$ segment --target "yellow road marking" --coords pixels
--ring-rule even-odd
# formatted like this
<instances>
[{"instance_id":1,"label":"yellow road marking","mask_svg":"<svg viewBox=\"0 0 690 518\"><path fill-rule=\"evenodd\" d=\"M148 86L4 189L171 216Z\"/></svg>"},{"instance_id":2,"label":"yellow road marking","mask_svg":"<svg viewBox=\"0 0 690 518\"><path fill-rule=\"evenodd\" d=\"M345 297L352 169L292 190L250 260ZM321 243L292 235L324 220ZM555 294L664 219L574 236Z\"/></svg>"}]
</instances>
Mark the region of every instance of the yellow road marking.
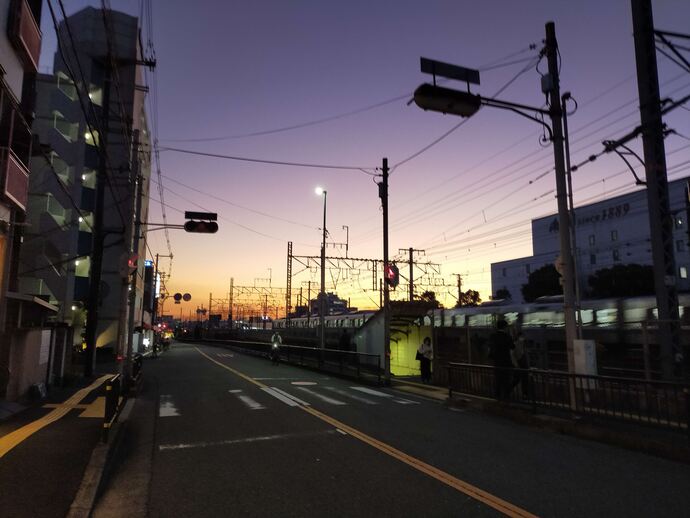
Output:
<instances>
[{"instance_id":1,"label":"yellow road marking","mask_svg":"<svg viewBox=\"0 0 690 518\"><path fill-rule=\"evenodd\" d=\"M53 409L58 408L62 408L67 407L71 409L85 409L90 405L86 404L67 405L60 403L52 403L50 404L46 404L41 407L44 408L51 408Z\"/></svg>"},{"instance_id":2,"label":"yellow road marking","mask_svg":"<svg viewBox=\"0 0 690 518\"><path fill-rule=\"evenodd\" d=\"M79 390L61 405L46 415L0 438L0 459L2 457L19 444L38 431L63 417L93 390L101 385L113 375L105 375L96 380L89 386Z\"/></svg>"},{"instance_id":3,"label":"yellow road marking","mask_svg":"<svg viewBox=\"0 0 690 518\"><path fill-rule=\"evenodd\" d=\"M479 488L461 480L439 469L405 453L395 448L310 407L299 405L300 409L371 446L388 455L472 498L489 506L507 516L517 518L537 518L535 515ZM212 358L203 352L197 346L196 350L207 359L259 387L265 388L265 385L226 365Z\"/></svg>"},{"instance_id":4,"label":"yellow road marking","mask_svg":"<svg viewBox=\"0 0 690 518\"><path fill-rule=\"evenodd\" d=\"M99 418L103 418L105 415L105 397L97 397L84 411L79 414L79 417Z\"/></svg>"}]
</instances>

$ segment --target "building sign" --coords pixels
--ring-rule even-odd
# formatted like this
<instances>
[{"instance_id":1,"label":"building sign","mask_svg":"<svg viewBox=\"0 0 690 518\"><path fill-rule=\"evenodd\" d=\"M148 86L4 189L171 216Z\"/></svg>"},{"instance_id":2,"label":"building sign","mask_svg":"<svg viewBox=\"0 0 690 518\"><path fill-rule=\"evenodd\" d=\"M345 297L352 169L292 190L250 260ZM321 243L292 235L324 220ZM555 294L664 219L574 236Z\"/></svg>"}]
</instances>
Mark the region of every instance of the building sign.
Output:
<instances>
[{"instance_id":1,"label":"building sign","mask_svg":"<svg viewBox=\"0 0 690 518\"><path fill-rule=\"evenodd\" d=\"M582 217L578 217L576 212L576 226L581 226L600 223L601 222L624 217L630 212L630 204L626 202L606 207L598 211ZM554 218L549 227L549 232L558 232L559 228L558 218Z\"/></svg>"}]
</instances>

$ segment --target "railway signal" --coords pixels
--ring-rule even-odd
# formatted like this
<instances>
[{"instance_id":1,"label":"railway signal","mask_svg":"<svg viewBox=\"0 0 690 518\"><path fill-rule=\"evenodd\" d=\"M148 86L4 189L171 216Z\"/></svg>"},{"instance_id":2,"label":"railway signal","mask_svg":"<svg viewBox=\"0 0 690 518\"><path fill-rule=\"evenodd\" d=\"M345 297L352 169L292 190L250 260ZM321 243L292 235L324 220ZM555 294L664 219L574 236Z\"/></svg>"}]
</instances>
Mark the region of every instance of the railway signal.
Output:
<instances>
[{"instance_id":1,"label":"railway signal","mask_svg":"<svg viewBox=\"0 0 690 518\"><path fill-rule=\"evenodd\" d=\"M390 287L394 288L398 286L399 282L399 269L395 263L388 263L385 267L384 273L385 281Z\"/></svg>"}]
</instances>

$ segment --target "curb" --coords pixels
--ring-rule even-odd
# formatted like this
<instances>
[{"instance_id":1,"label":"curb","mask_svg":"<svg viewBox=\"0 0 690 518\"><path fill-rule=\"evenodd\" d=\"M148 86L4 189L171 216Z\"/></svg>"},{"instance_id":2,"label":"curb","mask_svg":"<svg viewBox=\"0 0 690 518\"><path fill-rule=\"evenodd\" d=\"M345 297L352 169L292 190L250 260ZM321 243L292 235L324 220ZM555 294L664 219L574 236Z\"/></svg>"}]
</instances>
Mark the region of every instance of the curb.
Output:
<instances>
[{"instance_id":1,"label":"curb","mask_svg":"<svg viewBox=\"0 0 690 518\"><path fill-rule=\"evenodd\" d=\"M469 408L494 416L508 419L519 424L530 426L553 432L585 439L644 453L670 460L690 464L690 443L683 436L668 432L667 437L670 441L649 436L653 434L666 435L665 431L650 429L650 434L645 434L643 429L638 434L634 431L624 430L607 427L605 423L592 422L586 418L575 418L559 417L542 414L534 414L529 411L513 407L491 400L481 400L459 395L447 399L447 406L451 408Z\"/></svg>"},{"instance_id":2,"label":"curb","mask_svg":"<svg viewBox=\"0 0 690 518\"><path fill-rule=\"evenodd\" d=\"M115 457L121 441L122 433L135 402L137 398L130 398L125 404L115 424L111 429L110 440L106 443L99 442L93 451L76 495L71 505L66 518L87 518L91 515L98 494Z\"/></svg>"}]
</instances>

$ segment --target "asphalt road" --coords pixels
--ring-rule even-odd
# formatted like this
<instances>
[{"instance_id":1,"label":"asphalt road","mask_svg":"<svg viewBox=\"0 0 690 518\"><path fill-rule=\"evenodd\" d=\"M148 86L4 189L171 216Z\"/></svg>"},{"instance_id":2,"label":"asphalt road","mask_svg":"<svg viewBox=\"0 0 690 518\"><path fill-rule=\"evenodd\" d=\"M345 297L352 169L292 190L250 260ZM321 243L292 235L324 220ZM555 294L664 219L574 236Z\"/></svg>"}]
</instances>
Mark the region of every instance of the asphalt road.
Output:
<instances>
[{"instance_id":1,"label":"asphalt road","mask_svg":"<svg viewBox=\"0 0 690 518\"><path fill-rule=\"evenodd\" d=\"M169 352L144 364L146 385L136 405L129 428L139 446L131 449L115 474L97 516L138 515L131 502L136 501L147 507L139 512L154 517L197 516L346 517L359 516L525 516L690 517L690 466L596 443L524 427L496 418L468 411L450 410L440 402L309 371L214 347L174 344ZM146 494L138 499L132 496L146 486ZM127 480L143 481L127 489Z\"/></svg>"}]
</instances>

